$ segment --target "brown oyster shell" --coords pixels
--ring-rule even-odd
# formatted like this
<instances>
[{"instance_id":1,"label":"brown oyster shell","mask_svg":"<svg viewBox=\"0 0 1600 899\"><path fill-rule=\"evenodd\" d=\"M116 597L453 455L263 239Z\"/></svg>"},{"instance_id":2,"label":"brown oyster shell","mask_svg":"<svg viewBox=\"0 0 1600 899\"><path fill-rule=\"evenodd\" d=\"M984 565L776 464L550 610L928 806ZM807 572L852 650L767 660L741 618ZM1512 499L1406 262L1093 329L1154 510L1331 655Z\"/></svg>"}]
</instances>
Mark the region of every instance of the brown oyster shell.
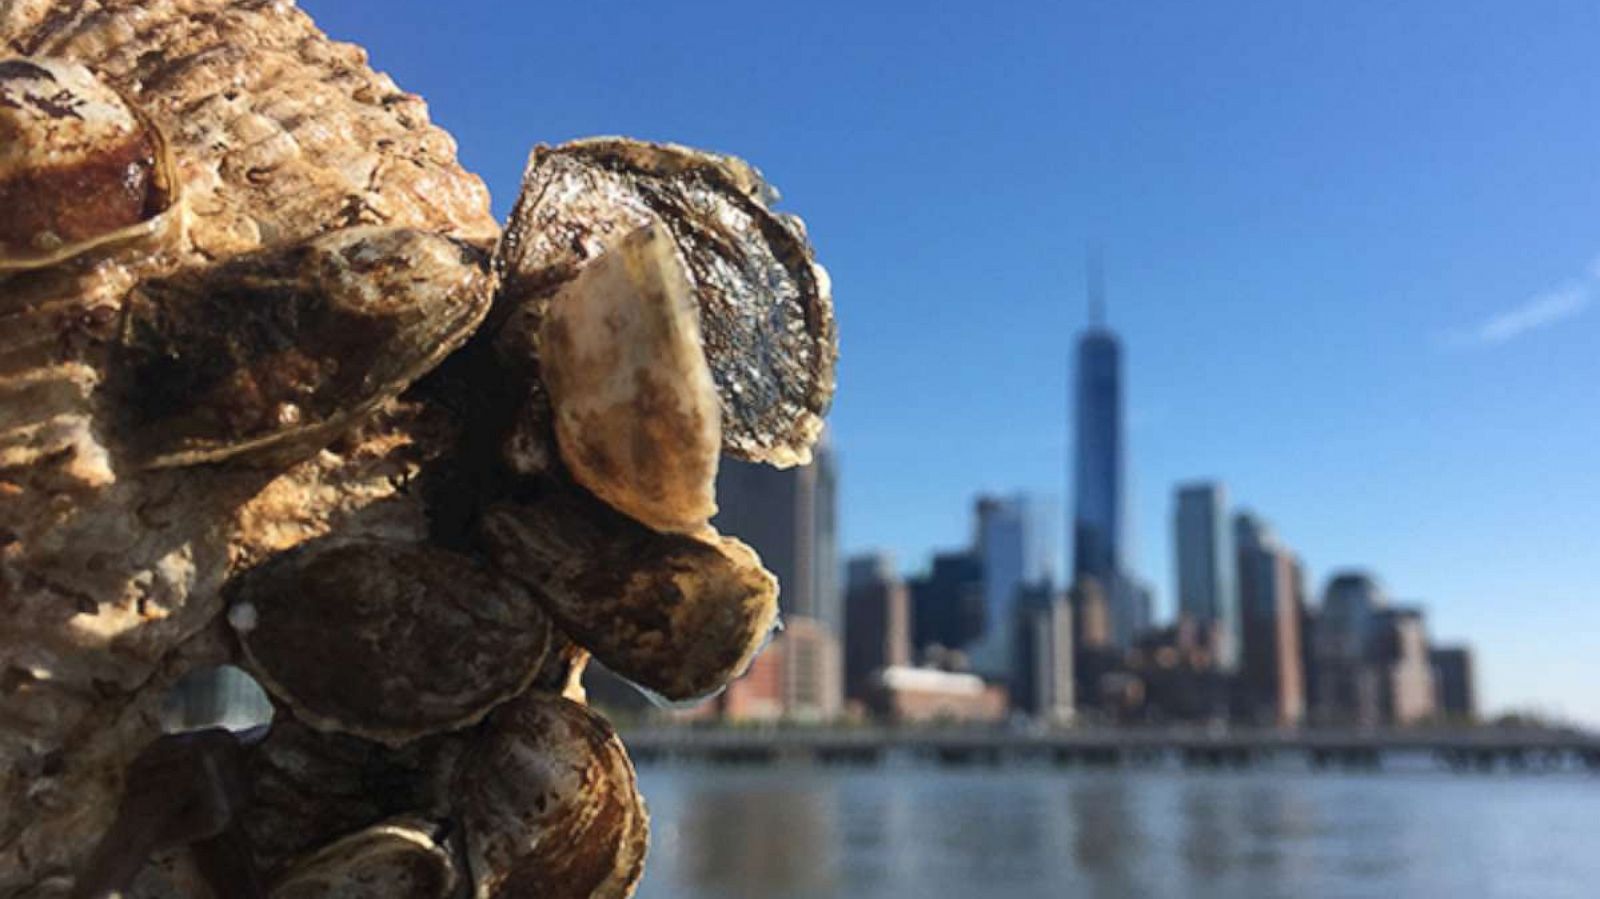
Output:
<instances>
[{"instance_id":1,"label":"brown oyster shell","mask_svg":"<svg viewBox=\"0 0 1600 899\"><path fill-rule=\"evenodd\" d=\"M562 457L576 480L617 509L658 530L692 533L704 527L716 511L714 493L721 438L719 401L701 345L697 308L684 264L664 225L649 225L622 238L558 291L541 323L540 344L543 377L552 402L556 434Z\"/></svg>"},{"instance_id":2,"label":"brown oyster shell","mask_svg":"<svg viewBox=\"0 0 1600 899\"><path fill-rule=\"evenodd\" d=\"M48 58L0 57L0 210L0 273L51 266L97 248L157 233L178 219L175 210L178 186L168 142L158 126L80 63Z\"/></svg>"},{"instance_id":3,"label":"brown oyster shell","mask_svg":"<svg viewBox=\"0 0 1600 899\"><path fill-rule=\"evenodd\" d=\"M487 311L491 288L484 258L467 244L421 231L354 227L321 236L304 243L247 254L223 264L144 283L129 297L113 375L128 453L144 465L158 467L216 461L247 452L285 446L314 448L397 394L464 342Z\"/></svg>"},{"instance_id":4,"label":"brown oyster shell","mask_svg":"<svg viewBox=\"0 0 1600 899\"><path fill-rule=\"evenodd\" d=\"M230 588L230 614L249 666L269 692L290 706L298 718L322 730L348 733L393 745L475 723L497 704L524 691L540 669L551 642L550 621L521 586L462 555L426 545L361 543L341 545L308 545L278 556L236 580Z\"/></svg>"},{"instance_id":5,"label":"brown oyster shell","mask_svg":"<svg viewBox=\"0 0 1600 899\"><path fill-rule=\"evenodd\" d=\"M670 230L688 264L701 313L700 328L708 362L721 401L723 450L737 457L784 466L807 463L834 390L837 341L828 277L816 261L797 219L770 211L767 200L775 196L752 167L737 159L678 146L615 138L598 138L534 150L496 258L503 280L501 300L510 311L503 340L537 356L536 335L548 298L586 264L628 233L659 220Z\"/></svg>"},{"instance_id":6,"label":"brown oyster shell","mask_svg":"<svg viewBox=\"0 0 1600 899\"><path fill-rule=\"evenodd\" d=\"M347 834L398 815L416 813L438 818L447 815L445 787L460 749L460 739L452 735L423 740L397 748L343 734L320 732L286 714L280 716L265 739L250 749L246 759L246 778L254 800L241 824L250 844L256 869L266 874L281 873L288 864Z\"/></svg>"},{"instance_id":7,"label":"brown oyster shell","mask_svg":"<svg viewBox=\"0 0 1600 899\"><path fill-rule=\"evenodd\" d=\"M376 824L339 839L295 864L269 891L270 899L324 899L329 896L353 899L444 899L452 894L459 875L454 860L442 841L445 826L421 817L406 816Z\"/></svg>"},{"instance_id":8,"label":"brown oyster shell","mask_svg":"<svg viewBox=\"0 0 1600 899\"><path fill-rule=\"evenodd\" d=\"M523 504L502 503L487 510L482 523L483 540L501 570L524 583L561 627L608 668L670 701L684 701L709 696L744 671L770 635L777 617L777 584L753 551L739 541L708 531L700 536L662 534L639 524L579 490L555 488Z\"/></svg>"},{"instance_id":9,"label":"brown oyster shell","mask_svg":"<svg viewBox=\"0 0 1600 899\"><path fill-rule=\"evenodd\" d=\"M631 762L613 728L599 714L566 699L533 693L496 711L457 769L455 797L465 831L469 862L478 899L613 899L632 895L642 873L648 842L648 820Z\"/></svg>"}]
</instances>

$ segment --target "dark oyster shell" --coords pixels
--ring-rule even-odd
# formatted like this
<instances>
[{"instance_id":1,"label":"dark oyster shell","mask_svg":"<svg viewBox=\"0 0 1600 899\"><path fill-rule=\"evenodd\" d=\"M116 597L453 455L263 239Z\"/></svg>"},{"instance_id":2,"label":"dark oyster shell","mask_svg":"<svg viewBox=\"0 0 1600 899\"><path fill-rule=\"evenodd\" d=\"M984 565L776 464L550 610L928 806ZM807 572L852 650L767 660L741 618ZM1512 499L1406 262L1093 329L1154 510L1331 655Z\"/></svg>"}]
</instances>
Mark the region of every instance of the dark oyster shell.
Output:
<instances>
[{"instance_id":1,"label":"dark oyster shell","mask_svg":"<svg viewBox=\"0 0 1600 899\"><path fill-rule=\"evenodd\" d=\"M455 797L465 831L470 867L480 899L613 899L632 895L641 875L648 844L648 821L632 764L613 728L601 716L567 699L532 693L497 710L457 769Z\"/></svg>"},{"instance_id":2,"label":"dark oyster shell","mask_svg":"<svg viewBox=\"0 0 1600 899\"><path fill-rule=\"evenodd\" d=\"M302 243L246 254L222 264L143 283L129 298L112 380L121 407L124 450L136 463L156 467L216 461L250 451L273 448L286 452L314 449L409 385L466 340L488 309L490 279L483 256L467 244L437 235L405 229L358 228L329 233Z\"/></svg>"},{"instance_id":3,"label":"dark oyster shell","mask_svg":"<svg viewBox=\"0 0 1600 899\"><path fill-rule=\"evenodd\" d=\"M422 740L398 749L348 735L321 732L282 714L265 739L250 749L246 761L246 776L254 801L243 820L256 868L264 873L281 872L292 860L304 856L342 836L397 815L417 813L440 818L446 813L447 782L460 746L454 735Z\"/></svg>"},{"instance_id":4,"label":"dark oyster shell","mask_svg":"<svg viewBox=\"0 0 1600 899\"><path fill-rule=\"evenodd\" d=\"M382 822L341 838L295 864L270 890L270 899L323 899L327 896L354 899L442 899L452 894L459 875L453 858L442 842L445 827L425 818L406 816Z\"/></svg>"},{"instance_id":5,"label":"dark oyster shell","mask_svg":"<svg viewBox=\"0 0 1600 899\"><path fill-rule=\"evenodd\" d=\"M231 615L250 666L270 693L287 703L300 719L320 729L353 734L393 745L479 721L493 706L525 690L540 668L551 641L550 621L521 586L459 554L433 547L402 544L362 543L336 546L308 545L279 556L241 576L230 589Z\"/></svg>"},{"instance_id":6,"label":"dark oyster shell","mask_svg":"<svg viewBox=\"0 0 1600 899\"><path fill-rule=\"evenodd\" d=\"M689 266L700 307L702 340L721 402L724 451L740 458L785 466L807 462L833 394L837 344L829 284L795 218L768 210L770 191L753 168L736 159L677 146L614 138L599 138L534 150L496 258L504 282L500 296L509 314L503 341L515 352L538 352L536 336L547 298L592 259L629 232L658 220L669 228Z\"/></svg>"},{"instance_id":7,"label":"dark oyster shell","mask_svg":"<svg viewBox=\"0 0 1600 899\"><path fill-rule=\"evenodd\" d=\"M53 265L94 248L157 232L175 201L177 186L167 142L157 127L83 65L59 59L15 57L0 59L0 211L0 272Z\"/></svg>"},{"instance_id":8,"label":"dark oyster shell","mask_svg":"<svg viewBox=\"0 0 1600 899\"><path fill-rule=\"evenodd\" d=\"M710 695L744 670L768 638L777 616L777 584L753 551L738 541L708 532L701 537L656 533L575 488L557 489L524 504L503 503L490 508L482 521L483 539L501 570L524 583L561 627L609 669L672 701L688 700Z\"/></svg>"}]
</instances>

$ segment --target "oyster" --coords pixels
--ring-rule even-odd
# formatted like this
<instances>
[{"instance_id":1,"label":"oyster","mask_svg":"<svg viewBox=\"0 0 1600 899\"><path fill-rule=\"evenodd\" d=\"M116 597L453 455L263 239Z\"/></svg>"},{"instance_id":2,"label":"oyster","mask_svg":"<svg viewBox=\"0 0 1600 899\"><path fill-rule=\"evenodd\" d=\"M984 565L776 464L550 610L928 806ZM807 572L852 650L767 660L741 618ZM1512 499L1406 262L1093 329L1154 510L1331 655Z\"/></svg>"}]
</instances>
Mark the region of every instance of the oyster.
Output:
<instances>
[{"instance_id":1,"label":"oyster","mask_svg":"<svg viewBox=\"0 0 1600 899\"><path fill-rule=\"evenodd\" d=\"M146 282L129 297L112 383L120 399L128 453L147 465L155 467L215 461L249 451L287 444L314 449L399 392L465 341L488 309L490 283L483 256L464 243L428 233L403 229L353 228L239 257L224 264Z\"/></svg>"},{"instance_id":2,"label":"oyster","mask_svg":"<svg viewBox=\"0 0 1600 899\"><path fill-rule=\"evenodd\" d=\"M753 551L739 541L709 532L701 536L662 534L645 527L578 490L554 488L524 504L503 503L488 509L482 522L483 539L500 569L524 583L560 626L607 668L672 701L692 700L714 693L745 669L771 633L777 616L777 584Z\"/></svg>"},{"instance_id":3,"label":"oyster","mask_svg":"<svg viewBox=\"0 0 1600 899\"><path fill-rule=\"evenodd\" d=\"M696 307L685 268L664 226L654 223L624 237L558 291L542 321L539 345L545 383L552 401L561 456L577 481L619 510L660 531L693 532L704 527L716 510L714 492L721 437L718 400L701 346Z\"/></svg>"},{"instance_id":4,"label":"oyster","mask_svg":"<svg viewBox=\"0 0 1600 899\"><path fill-rule=\"evenodd\" d=\"M377 899L442 899L452 894L458 875L453 859L442 843L447 827L420 817L408 816L386 821L350 834L321 849L294 865L270 890L270 899L321 899L326 896Z\"/></svg>"},{"instance_id":5,"label":"oyster","mask_svg":"<svg viewBox=\"0 0 1600 899\"><path fill-rule=\"evenodd\" d=\"M517 334L536 334L550 297L589 262L634 230L660 221L669 229L687 263L700 312L700 335L722 407L723 450L742 459L784 466L807 463L833 393L837 342L828 276L816 262L798 219L772 212L767 204L775 195L751 166L736 159L678 146L604 137L534 150L496 258L503 280L501 301L513 308L505 340L531 342Z\"/></svg>"},{"instance_id":6,"label":"oyster","mask_svg":"<svg viewBox=\"0 0 1600 899\"><path fill-rule=\"evenodd\" d=\"M442 786L459 751L459 740L450 736L418 741L398 749L348 735L321 732L283 714L265 739L248 751L245 771L253 802L242 824L251 846L253 866L264 873L278 872L341 836L366 828L395 816L417 814L439 819L449 814Z\"/></svg>"},{"instance_id":7,"label":"oyster","mask_svg":"<svg viewBox=\"0 0 1600 899\"><path fill-rule=\"evenodd\" d=\"M458 769L455 796L466 835L469 864L479 899L530 897L545 899L612 899L631 895L641 875L648 842L648 820L631 762L614 730L603 718L575 702L533 693L496 711Z\"/></svg>"},{"instance_id":8,"label":"oyster","mask_svg":"<svg viewBox=\"0 0 1600 899\"><path fill-rule=\"evenodd\" d=\"M81 64L59 59L14 57L0 59L0 210L0 272L54 265L94 248L135 238L157 230L175 203L177 189L170 152L159 128Z\"/></svg>"},{"instance_id":9,"label":"oyster","mask_svg":"<svg viewBox=\"0 0 1600 899\"><path fill-rule=\"evenodd\" d=\"M299 719L323 730L349 733L392 745L477 722L495 705L523 691L539 671L551 641L550 621L520 585L450 550L409 544L362 543L342 545L310 544L281 555L237 579L230 589L233 620L247 661L268 691L289 705Z\"/></svg>"}]
</instances>

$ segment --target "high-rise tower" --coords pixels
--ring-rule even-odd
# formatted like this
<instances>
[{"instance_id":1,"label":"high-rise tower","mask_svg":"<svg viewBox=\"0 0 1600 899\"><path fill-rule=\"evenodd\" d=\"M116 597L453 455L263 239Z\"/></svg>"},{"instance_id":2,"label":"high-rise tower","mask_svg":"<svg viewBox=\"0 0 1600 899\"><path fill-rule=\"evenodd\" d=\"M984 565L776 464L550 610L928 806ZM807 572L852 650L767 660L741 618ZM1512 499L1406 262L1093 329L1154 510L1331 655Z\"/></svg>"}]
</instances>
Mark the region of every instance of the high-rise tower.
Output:
<instances>
[{"instance_id":1,"label":"high-rise tower","mask_svg":"<svg viewBox=\"0 0 1600 899\"><path fill-rule=\"evenodd\" d=\"M1089 327L1078 340L1075 383L1075 441L1073 467L1075 498L1071 541L1074 581L1088 575L1100 583L1108 602L1114 642L1126 647L1134 637L1135 606L1131 581L1124 576L1123 541L1124 519L1124 437L1120 341L1105 325L1103 276L1098 258L1089 259Z\"/></svg>"},{"instance_id":2,"label":"high-rise tower","mask_svg":"<svg viewBox=\"0 0 1600 899\"><path fill-rule=\"evenodd\" d=\"M993 679L1010 681L1017 671L1016 621L1019 595L1023 588L1047 583L1053 579L1052 546L1056 543L1047 522L1059 514L1057 505L1037 496L1021 493L1009 497L981 496L976 503L975 547L982 566L985 620L982 637L968 649L974 671Z\"/></svg>"},{"instance_id":3,"label":"high-rise tower","mask_svg":"<svg viewBox=\"0 0 1600 899\"><path fill-rule=\"evenodd\" d=\"M712 524L722 533L737 537L757 551L766 567L779 579L781 613L786 618L797 616L817 619L836 634L843 623L837 545L835 462L826 437L816 446L811 464L784 469L724 457L720 463L715 491L720 509Z\"/></svg>"},{"instance_id":4,"label":"high-rise tower","mask_svg":"<svg viewBox=\"0 0 1600 899\"><path fill-rule=\"evenodd\" d=\"M1214 632L1217 639L1216 651L1220 667L1231 672L1236 666L1243 636L1235 578L1236 558L1232 531L1228 524L1226 488L1215 482L1197 482L1179 486L1174 511L1174 533L1176 553L1176 597L1179 611L1197 624Z\"/></svg>"}]
</instances>

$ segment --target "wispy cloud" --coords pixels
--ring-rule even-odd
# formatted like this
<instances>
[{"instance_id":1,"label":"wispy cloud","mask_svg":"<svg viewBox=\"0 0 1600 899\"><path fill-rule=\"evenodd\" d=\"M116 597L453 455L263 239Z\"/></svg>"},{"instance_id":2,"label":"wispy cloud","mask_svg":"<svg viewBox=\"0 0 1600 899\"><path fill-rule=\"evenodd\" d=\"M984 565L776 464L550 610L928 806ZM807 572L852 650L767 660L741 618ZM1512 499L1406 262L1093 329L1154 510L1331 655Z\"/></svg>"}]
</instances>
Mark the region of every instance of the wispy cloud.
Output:
<instances>
[{"instance_id":1,"label":"wispy cloud","mask_svg":"<svg viewBox=\"0 0 1600 899\"><path fill-rule=\"evenodd\" d=\"M1551 291L1536 296L1519 305L1496 314L1474 326L1459 330L1451 336L1450 343L1458 347L1475 348L1498 346L1531 332L1553 326L1581 315L1594 304L1600 285L1600 258L1590 265L1586 279L1569 283Z\"/></svg>"}]
</instances>

